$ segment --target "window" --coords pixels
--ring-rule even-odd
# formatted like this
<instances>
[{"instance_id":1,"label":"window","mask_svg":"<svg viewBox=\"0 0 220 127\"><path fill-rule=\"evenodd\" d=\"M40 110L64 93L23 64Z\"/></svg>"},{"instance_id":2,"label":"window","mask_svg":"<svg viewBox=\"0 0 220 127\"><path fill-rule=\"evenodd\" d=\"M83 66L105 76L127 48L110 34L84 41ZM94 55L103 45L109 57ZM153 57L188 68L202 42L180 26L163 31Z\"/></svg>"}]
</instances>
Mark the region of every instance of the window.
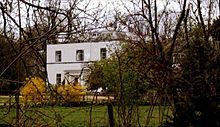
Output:
<instances>
[{"instance_id":1,"label":"window","mask_svg":"<svg viewBox=\"0 0 220 127\"><path fill-rule=\"evenodd\" d=\"M56 74L56 82L57 84L61 84L61 74Z\"/></svg>"},{"instance_id":2,"label":"window","mask_svg":"<svg viewBox=\"0 0 220 127\"><path fill-rule=\"evenodd\" d=\"M62 58L61 60L61 51L56 51L55 54L55 61L57 62L61 62Z\"/></svg>"},{"instance_id":3,"label":"window","mask_svg":"<svg viewBox=\"0 0 220 127\"><path fill-rule=\"evenodd\" d=\"M106 57L106 48L101 48L100 51L100 57L101 59L105 59Z\"/></svg>"},{"instance_id":4,"label":"window","mask_svg":"<svg viewBox=\"0 0 220 127\"><path fill-rule=\"evenodd\" d=\"M83 61L84 59L84 51L82 50L77 50L76 53L76 61Z\"/></svg>"}]
</instances>

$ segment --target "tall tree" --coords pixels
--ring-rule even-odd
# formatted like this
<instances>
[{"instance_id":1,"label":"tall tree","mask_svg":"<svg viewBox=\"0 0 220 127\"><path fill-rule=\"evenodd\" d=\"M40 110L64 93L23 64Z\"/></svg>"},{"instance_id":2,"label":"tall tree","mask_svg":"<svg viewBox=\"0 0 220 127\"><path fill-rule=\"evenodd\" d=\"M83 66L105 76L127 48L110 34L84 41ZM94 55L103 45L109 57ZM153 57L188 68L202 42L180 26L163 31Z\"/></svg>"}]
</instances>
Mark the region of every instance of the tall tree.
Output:
<instances>
[{"instance_id":1,"label":"tall tree","mask_svg":"<svg viewBox=\"0 0 220 127\"><path fill-rule=\"evenodd\" d=\"M173 112L173 126L187 126L191 125L196 126L200 126L197 120L189 118L185 121L180 121L184 119L184 114L188 114L187 111L193 109L192 113L195 115L197 110L203 115L199 116L196 116L205 127L208 124L212 124L213 126L217 126L219 121L217 115L213 113L213 121L201 121L206 118L211 114L206 113L219 110L216 106L212 107L212 104L218 102L210 91L210 89L215 89L218 85L218 78L211 78L214 72L211 66L218 64L219 49L214 49L209 39L211 35L210 30L213 19L211 17L217 16L215 12L218 8L218 1L213 0L209 1L203 1L199 0L195 1L184 0L172 1L166 1L162 2L164 6L163 7L157 6L160 4L155 0L142 0L140 1L132 1L133 8L131 8L125 4L125 8L128 12L129 22L122 17L117 19L119 23L130 30L132 41L130 41L131 45L135 45L135 48L139 48L143 54L139 57L140 66L135 66L135 70L139 70L137 73L141 74L146 80L150 82L149 85L156 90L156 94L163 100L168 100L168 103L172 106ZM140 21L144 26L148 26L144 31L140 31ZM201 105L204 98L204 105L211 108L205 109ZM189 73L189 77L185 77L185 72ZM191 108L189 105L191 104L196 107L197 108ZM210 82L215 82L214 88L213 87ZM132 60L138 57L131 57ZM194 98L196 93L197 99ZM218 77L218 73L214 77ZM206 77L210 77L209 81ZM148 49L152 46L151 50ZM145 123L148 124L149 120Z\"/></svg>"},{"instance_id":2,"label":"tall tree","mask_svg":"<svg viewBox=\"0 0 220 127\"><path fill-rule=\"evenodd\" d=\"M34 75L38 75L42 77L46 80L47 79L46 66L46 44L51 44L61 43L59 39L61 31L68 37L64 37L63 43L75 41L77 37L80 37L95 27L89 29L88 25L92 24L99 19L100 13L96 13L102 10L98 8L89 8L89 1L80 1L76 0L64 2L60 0L45 0L47 1L37 0L32 1L30 0L5 0L0 2L0 15L3 17L0 17L0 25L2 29L5 42L1 42L1 46L3 46L4 50L4 63L1 63L0 78L7 82L12 78L17 82L11 82L14 84L23 83L25 77L33 76ZM16 126L21 126L26 123L26 118L22 119L23 116L20 111L27 109L20 107L19 98L19 87L16 91L16 102L17 108L16 123L12 123ZM15 71L12 74L12 70L17 70ZM6 59L6 57L10 57L10 59ZM11 52L7 55L6 52ZM91 14L92 11L95 14Z\"/></svg>"}]
</instances>

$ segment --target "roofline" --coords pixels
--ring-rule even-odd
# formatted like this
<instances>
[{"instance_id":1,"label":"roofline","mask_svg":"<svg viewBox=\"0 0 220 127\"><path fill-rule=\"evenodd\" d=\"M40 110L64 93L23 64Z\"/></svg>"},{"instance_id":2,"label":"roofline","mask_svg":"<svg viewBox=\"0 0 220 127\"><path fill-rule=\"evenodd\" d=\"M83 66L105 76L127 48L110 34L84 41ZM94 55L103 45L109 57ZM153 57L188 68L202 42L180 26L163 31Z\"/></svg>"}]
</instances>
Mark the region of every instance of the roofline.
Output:
<instances>
[{"instance_id":1,"label":"roofline","mask_svg":"<svg viewBox=\"0 0 220 127\"><path fill-rule=\"evenodd\" d=\"M99 41L95 42L97 41L89 42L84 42L70 43L64 43L60 42L62 43L50 44L46 44L49 45L62 45L67 44L65 45L76 44L80 44L93 43L97 43L110 42L119 42L119 40L111 40L109 41Z\"/></svg>"}]
</instances>

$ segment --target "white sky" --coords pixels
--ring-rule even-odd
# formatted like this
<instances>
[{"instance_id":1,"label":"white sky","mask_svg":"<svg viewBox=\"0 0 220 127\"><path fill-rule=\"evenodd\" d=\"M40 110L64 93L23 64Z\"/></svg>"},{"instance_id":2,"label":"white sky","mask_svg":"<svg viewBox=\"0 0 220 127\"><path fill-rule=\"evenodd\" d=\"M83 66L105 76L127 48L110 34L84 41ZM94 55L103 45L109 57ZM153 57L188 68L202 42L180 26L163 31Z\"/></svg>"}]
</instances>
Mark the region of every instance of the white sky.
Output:
<instances>
[{"instance_id":1,"label":"white sky","mask_svg":"<svg viewBox=\"0 0 220 127\"><path fill-rule=\"evenodd\" d=\"M139 0L78 0L79 2L79 7L83 9L86 4L87 6L88 1L90 1L90 3L87 9L88 11L88 13L93 13L100 8L97 7L99 7L103 8L103 11L99 14L102 14L107 13L107 17L110 15L114 15L116 9L117 10L123 13L122 14L127 12L125 8L125 5L129 10L133 10L134 8L133 4L130 2L137 1L137 2L141 0ZM20 2L21 4L22 23L22 27L25 27L27 23L26 19L27 15L26 11L27 9L22 2ZM169 0L171 1L168 7L168 8L172 10L179 11L180 9L180 7L178 3L174 2L176 0ZM14 0L12 14L11 16L15 18L18 22L17 0ZM157 2L158 8L158 12L163 9L166 0L158 0ZM66 5L70 0L61 0L62 5L64 9L68 8L68 6ZM3 26L2 22L1 22L3 18L4 17L0 16L0 27L3 28L2 26ZM41 0L41 1L40 5L45 6L45 1L48 1L46 0ZM219 14L218 9L215 13L215 15L217 15ZM203 9L204 14L205 16L205 9ZM32 1L32 0L26 0L28 1ZM13 28L16 30L16 27ZM38 0L34 0L33 1L37 1ZM190 0L188 1L192 1L194 0ZM0 14L1 16L1 11ZM53 0L55 1L57 0ZM36 4L38 4L37 2ZM72 0L73 1L75 0ZM101 6L98 6L99 5Z\"/></svg>"}]
</instances>

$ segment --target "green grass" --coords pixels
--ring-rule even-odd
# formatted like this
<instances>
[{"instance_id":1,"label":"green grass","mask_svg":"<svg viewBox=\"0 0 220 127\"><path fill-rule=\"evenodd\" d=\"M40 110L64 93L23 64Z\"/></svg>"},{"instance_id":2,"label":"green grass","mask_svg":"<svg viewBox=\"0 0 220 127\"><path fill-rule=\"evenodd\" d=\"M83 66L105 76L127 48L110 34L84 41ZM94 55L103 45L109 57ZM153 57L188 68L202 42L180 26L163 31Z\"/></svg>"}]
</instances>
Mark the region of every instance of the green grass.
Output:
<instances>
[{"instance_id":1,"label":"green grass","mask_svg":"<svg viewBox=\"0 0 220 127\"><path fill-rule=\"evenodd\" d=\"M54 106L56 107L48 106L44 106L42 107L30 107L26 108L22 107L23 114L22 112L21 115L21 123L25 123L26 126L30 126L35 125L35 126L48 125L53 127L54 126L58 125L61 127L86 127L89 125L90 121L90 106L80 107L70 107ZM108 117L107 106L93 106L92 115L92 126L95 127L106 127L108 124ZM10 111L8 106L1 106L0 109L0 124L15 124L16 122L15 117L16 119L16 112L15 108L10 108ZM150 106L139 106L139 113L138 113L141 126L145 126L146 124L147 117L150 109ZM155 127L154 126L159 126L159 107L155 105L154 109L149 126ZM8 99L5 97L0 96L0 102L6 102ZM115 107L114 106L115 115L114 113L115 119L116 124L117 126L117 121L116 112L117 108ZM12 97L12 102L14 102L14 100Z\"/></svg>"},{"instance_id":2,"label":"green grass","mask_svg":"<svg viewBox=\"0 0 220 127\"><path fill-rule=\"evenodd\" d=\"M24 120L29 120L30 125L39 123L41 125L46 125L47 123L51 126L55 126L57 124L64 127L69 127L73 126L78 127L83 127L88 126L89 120L89 113L90 107L43 107L39 108L30 108L26 109L24 114L27 116L22 116L23 121ZM107 111L105 106L95 106L94 108L93 106L92 118L92 122L94 126L106 126L107 120ZM15 123L15 112L16 112L14 108L13 107L7 115L8 109L6 108L1 108L0 111L0 124L5 123L3 124L10 123Z\"/></svg>"},{"instance_id":3,"label":"green grass","mask_svg":"<svg viewBox=\"0 0 220 127\"><path fill-rule=\"evenodd\" d=\"M48 106L46 107L42 107L36 108L38 107L32 108L28 108L24 110L23 109L25 116L21 116L24 124L25 119L26 120L26 124L27 126L34 125L47 125L54 126L58 125L62 127L73 127L71 126L78 127L84 127L88 126L89 121L90 107L59 107L61 106L53 107ZM92 112L92 123L93 127L103 127L107 126L108 122L107 106L94 106ZM14 108L13 107L7 115L8 108L1 108L0 111L0 124L4 123L15 123L15 112L16 112ZM146 122L146 117L147 117L150 106L140 106L139 113L141 126L144 126ZM159 122L159 111L158 107L155 107L150 124L150 126L158 126Z\"/></svg>"}]
</instances>

